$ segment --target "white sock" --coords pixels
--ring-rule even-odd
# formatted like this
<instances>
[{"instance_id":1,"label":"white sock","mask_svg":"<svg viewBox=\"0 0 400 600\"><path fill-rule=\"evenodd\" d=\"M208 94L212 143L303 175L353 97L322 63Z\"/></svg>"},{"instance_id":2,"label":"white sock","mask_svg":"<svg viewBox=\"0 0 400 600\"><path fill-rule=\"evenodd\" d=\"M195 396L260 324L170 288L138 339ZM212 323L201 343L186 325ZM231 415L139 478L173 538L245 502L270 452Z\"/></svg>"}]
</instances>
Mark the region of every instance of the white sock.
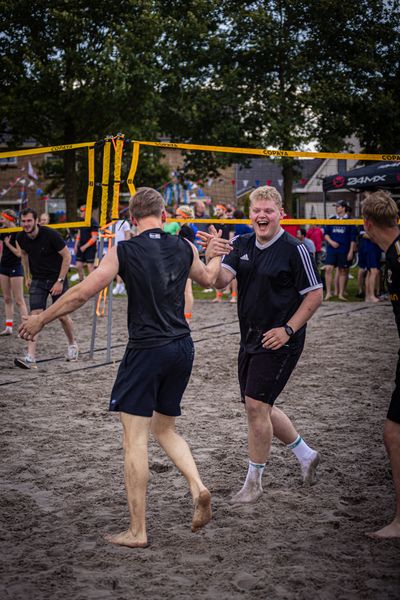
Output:
<instances>
[{"instance_id":1,"label":"white sock","mask_svg":"<svg viewBox=\"0 0 400 600\"><path fill-rule=\"evenodd\" d=\"M315 454L315 451L310 448L299 435L298 437L292 444L286 445L295 455L301 464L307 463L311 456Z\"/></svg>"},{"instance_id":2,"label":"white sock","mask_svg":"<svg viewBox=\"0 0 400 600\"><path fill-rule=\"evenodd\" d=\"M256 482L261 484L261 480L263 471L266 464L266 463L262 464L254 463L250 461L249 462L249 466L248 471L244 485L245 487L248 482L249 481Z\"/></svg>"}]
</instances>

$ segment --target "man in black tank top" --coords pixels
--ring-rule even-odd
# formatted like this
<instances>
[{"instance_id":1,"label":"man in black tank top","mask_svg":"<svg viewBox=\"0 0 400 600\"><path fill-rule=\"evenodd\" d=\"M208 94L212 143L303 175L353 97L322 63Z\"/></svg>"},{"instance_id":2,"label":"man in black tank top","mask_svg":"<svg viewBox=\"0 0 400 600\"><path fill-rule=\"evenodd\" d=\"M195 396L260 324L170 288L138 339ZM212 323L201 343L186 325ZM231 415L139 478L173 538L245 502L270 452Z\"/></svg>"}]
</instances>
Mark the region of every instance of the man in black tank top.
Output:
<instances>
[{"instance_id":1,"label":"man in black tank top","mask_svg":"<svg viewBox=\"0 0 400 600\"><path fill-rule=\"evenodd\" d=\"M150 432L187 479L193 499L194 512L191 531L196 532L207 524L211 517L210 494L201 480L187 443L174 432L175 417L180 415L180 402L189 379L194 355L193 344L184 314L184 290L188 276L204 288L213 285L220 269L221 257L229 253L231 246L216 233L207 250L208 266L202 262L194 245L179 236L173 236L163 231L163 224L166 219L162 195L150 188L140 188L130 200L131 221L138 226L139 235L112 248L101 262L99 267L78 285L71 289L51 307L36 317L31 317L19 329L21 337L30 340L48 323L75 310L111 282L118 273L124 281L128 296L128 318L129 340L111 395L110 411L119 411L124 430L125 484L130 516L130 528L123 533L105 536L111 543L133 547L147 547L145 523L146 491L148 475L147 441Z\"/></svg>"},{"instance_id":2,"label":"man in black tank top","mask_svg":"<svg viewBox=\"0 0 400 600\"><path fill-rule=\"evenodd\" d=\"M390 194L382 189L366 197L362 205L362 214L364 221L364 228L371 241L379 245L386 254L386 268L387 284L398 330L400 337L400 238L398 226L397 206ZM397 365L395 381L396 386L391 399L383 434L385 446L390 460L396 495L396 514L393 522L380 530L366 533L367 536L377 539L392 538L400 538L400 356Z\"/></svg>"}]
</instances>

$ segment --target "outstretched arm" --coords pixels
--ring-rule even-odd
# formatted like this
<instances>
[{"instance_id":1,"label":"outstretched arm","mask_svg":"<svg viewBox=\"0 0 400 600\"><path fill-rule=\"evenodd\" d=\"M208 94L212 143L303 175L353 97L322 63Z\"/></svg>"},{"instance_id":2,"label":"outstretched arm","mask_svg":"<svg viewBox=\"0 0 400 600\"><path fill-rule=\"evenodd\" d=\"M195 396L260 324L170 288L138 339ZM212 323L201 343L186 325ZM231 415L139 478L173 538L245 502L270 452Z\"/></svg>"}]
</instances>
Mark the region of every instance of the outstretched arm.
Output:
<instances>
[{"instance_id":1,"label":"outstretched arm","mask_svg":"<svg viewBox=\"0 0 400 600\"><path fill-rule=\"evenodd\" d=\"M32 315L29 317L24 317L24 322L19 328L20 337L29 340L34 340L35 336L40 332L44 325L60 317L67 315L81 307L92 297L101 290L108 286L118 273L119 269L119 264L117 254L117 248L115 245L105 256L102 260L98 268L79 284L70 289L45 311L38 315Z\"/></svg>"},{"instance_id":2,"label":"outstretched arm","mask_svg":"<svg viewBox=\"0 0 400 600\"><path fill-rule=\"evenodd\" d=\"M231 250L231 244L226 240L221 238L222 230L217 233L214 228L214 232L207 241L206 257L207 261L207 266L200 260L198 252L195 246L192 244L194 259L189 274L190 278L203 287L207 287L213 286L221 268L221 257L228 254Z\"/></svg>"}]
</instances>

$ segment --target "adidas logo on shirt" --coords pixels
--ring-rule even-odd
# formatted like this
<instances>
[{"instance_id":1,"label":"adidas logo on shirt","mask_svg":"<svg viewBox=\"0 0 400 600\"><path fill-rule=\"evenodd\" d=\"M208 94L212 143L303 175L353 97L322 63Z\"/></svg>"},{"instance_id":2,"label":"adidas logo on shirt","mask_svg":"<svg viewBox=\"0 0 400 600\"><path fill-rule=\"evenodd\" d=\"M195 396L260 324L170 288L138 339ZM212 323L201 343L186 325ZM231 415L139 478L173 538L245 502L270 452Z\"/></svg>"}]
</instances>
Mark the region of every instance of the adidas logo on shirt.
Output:
<instances>
[{"instance_id":1,"label":"adidas logo on shirt","mask_svg":"<svg viewBox=\"0 0 400 600\"><path fill-rule=\"evenodd\" d=\"M245 260L249 261L249 258L247 253L245 254L239 258L241 259L239 260Z\"/></svg>"}]
</instances>

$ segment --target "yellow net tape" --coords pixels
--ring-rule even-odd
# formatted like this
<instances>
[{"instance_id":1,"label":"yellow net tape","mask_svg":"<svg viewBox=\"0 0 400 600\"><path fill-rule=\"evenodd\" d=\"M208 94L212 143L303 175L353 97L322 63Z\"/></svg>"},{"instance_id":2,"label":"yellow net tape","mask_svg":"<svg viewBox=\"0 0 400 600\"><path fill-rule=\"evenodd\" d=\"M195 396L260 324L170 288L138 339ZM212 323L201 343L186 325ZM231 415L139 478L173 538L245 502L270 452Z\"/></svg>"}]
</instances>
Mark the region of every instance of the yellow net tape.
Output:
<instances>
[{"instance_id":1,"label":"yellow net tape","mask_svg":"<svg viewBox=\"0 0 400 600\"><path fill-rule=\"evenodd\" d=\"M196 150L231 153L268 156L276 157L323 158L354 159L360 160L391 161L400 161L400 155L384 154L386 155L370 154L357 154L317 152L311 152L291 151L267 149L253 149L237 148L217 146L204 146L188 144L182 144L155 142L140 141L135 143L146 145L161 147L181 149Z\"/></svg>"},{"instance_id":2,"label":"yellow net tape","mask_svg":"<svg viewBox=\"0 0 400 600\"><path fill-rule=\"evenodd\" d=\"M38 148L26 150L16 151L11 151L3 153L0 153L0 158L4 158L11 157L31 155L35 154L50 153L67 150L86 147L93 146L95 142L85 142L87 143L73 144L59 146L55 146L43 148Z\"/></svg>"},{"instance_id":3,"label":"yellow net tape","mask_svg":"<svg viewBox=\"0 0 400 600\"><path fill-rule=\"evenodd\" d=\"M111 138L106 138L104 147L103 156L103 169L102 188L101 207L100 226L104 226L107 222L107 212L108 190L109 181L110 173L110 158L111 142Z\"/></svg>"},{"instance_id":4,"label":"yellow net tape","mask_svg":"<svg viewBox=\"0 0 400 600\"><path fill-rule=\"evenodd\" d=\"M166 219L167 222L190 223L203 223L212 224L216 223L241 224L251 224L251 219L214 219L210 218L206 219L188 219L182 218L180 219ZM281 225L298 225L309 224L332 225L334 219L322 219L314 218L312 219L283 219L280 221ZM345 225L363 225L364 221L361 219L345 219Z\"/></svg>"},{"instance_id":5,"label":"yellow net tape","mask_svg":"<svg viewBox=\"0 0 400 600\"><path fill-rule=\"evenodd\" d=\"M133 151L131 165L127 181L127 184L131 195L135 194L136 191L133 182L134 178L137 168L139 157L139 150L140 142L134 142L133 147Z\"/></svg>"},{"instance_id":6,"label":"yellow net tape","mask_svg":"<svg viewBox=\"0 0 400 600\"><path fill-rule=\"evenodd\" d=\"M118 219L119 205L119 197L121 178L122 154L124 139L123 141L124 136L122 134L122 137L118 137L115 145L114 174L113 194L112 211L112 219Z\"/></svg>"}]
</instances>

